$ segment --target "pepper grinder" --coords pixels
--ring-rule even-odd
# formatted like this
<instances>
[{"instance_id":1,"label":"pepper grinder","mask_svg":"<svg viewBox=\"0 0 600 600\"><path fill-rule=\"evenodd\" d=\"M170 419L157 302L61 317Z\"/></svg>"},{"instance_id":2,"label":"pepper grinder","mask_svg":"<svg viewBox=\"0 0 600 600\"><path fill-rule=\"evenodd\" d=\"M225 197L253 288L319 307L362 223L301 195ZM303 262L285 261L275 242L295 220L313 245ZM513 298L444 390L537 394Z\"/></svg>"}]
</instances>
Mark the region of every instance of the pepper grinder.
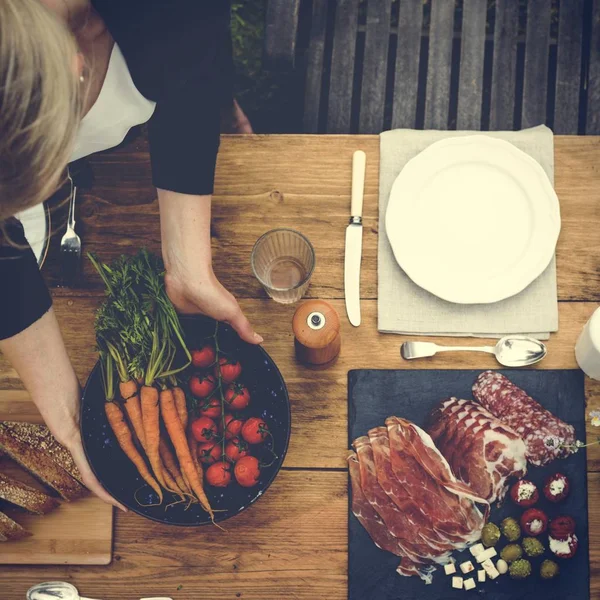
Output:
<instances>
[{"instance_id":1,"label":"pepper grinder","mask_svg":"<svg viewBox=\"0 0 600 600\"><path fill-rule=\"evenodd\" d=\"M309 300L299 306L294 315L292 325L295 338L295 344L296 356L299 361L311 365L322 365L332 362L338 355L341 348L340 323L339 317L335 309L328 303L322 300Z\"/></svg>"}]
</instances>

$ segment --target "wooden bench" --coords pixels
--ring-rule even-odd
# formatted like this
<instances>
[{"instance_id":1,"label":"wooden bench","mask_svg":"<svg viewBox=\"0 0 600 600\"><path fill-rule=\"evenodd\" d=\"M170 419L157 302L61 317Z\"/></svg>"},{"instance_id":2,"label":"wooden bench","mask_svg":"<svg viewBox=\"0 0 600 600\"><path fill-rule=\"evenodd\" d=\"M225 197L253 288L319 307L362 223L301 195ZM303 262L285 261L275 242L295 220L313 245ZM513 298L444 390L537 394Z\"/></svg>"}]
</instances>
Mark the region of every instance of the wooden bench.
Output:
<instances>
[{"instance_id":1,"label":"wooden bench","mask_svg":"<svg viewBox=\"0 0 600 600\"><path fill-rule=\"evenodd\" d=\"M490 130L514 129L546 123L558 134L600 134L600 0L446 0L286 0L268 0L265 48L268 66L278 68L295 66L299 76L304 78L304 132L373 133L397 127Z\"/></svg>"}]
</instances>

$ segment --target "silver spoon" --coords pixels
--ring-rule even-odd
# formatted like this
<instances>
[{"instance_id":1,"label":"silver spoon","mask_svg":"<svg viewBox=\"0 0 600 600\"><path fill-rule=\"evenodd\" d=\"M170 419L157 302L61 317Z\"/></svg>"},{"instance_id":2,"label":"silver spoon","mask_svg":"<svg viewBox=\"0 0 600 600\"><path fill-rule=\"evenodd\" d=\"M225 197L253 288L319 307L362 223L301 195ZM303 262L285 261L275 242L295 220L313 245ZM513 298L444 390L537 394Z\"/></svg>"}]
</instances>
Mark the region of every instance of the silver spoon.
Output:
<instances>
[{"instance_id":1,"label":"silver spoon","mask_svg":"<svg viewBox=\"0 0 600 600\"><path fill-rule=\"evenodd\" d=\"M401 346L401 357L407 360L434 356L437 352L456 351L474 351L494 354L499 363L508 367L528 366L540 361L547 355L547 348L543 343L536 339L524 336L507 336L500 339L495 346L442 346L429 342L404 342Z\"/></svg>"},{"instance_id":2,"label":"silver spoon","mask_svg":"<svg viewBox=\"0 0 600 600\"><path fill-rule=\"evenodd\" d=\"M79 595L78 590L71 583L56 581L54 582L47 582L36 584L27 591L26 600L94 600ZM142 600L173 600L164 596L159 598L147 598Z\"/></svg>"},{"instance_id":3,"label":"silver spoon","mask_svg":"<svg viewBox=\"0 0 600 600\"><path fill-rule=\"evenodd\" d=\"M45 582L37 584L32 587L27 591L26 598L28 600L94 600L89 598L85 598L79 595L78 590L72 584L65 582L56 581L52 582Z\"/></svg>"}]
</instances>

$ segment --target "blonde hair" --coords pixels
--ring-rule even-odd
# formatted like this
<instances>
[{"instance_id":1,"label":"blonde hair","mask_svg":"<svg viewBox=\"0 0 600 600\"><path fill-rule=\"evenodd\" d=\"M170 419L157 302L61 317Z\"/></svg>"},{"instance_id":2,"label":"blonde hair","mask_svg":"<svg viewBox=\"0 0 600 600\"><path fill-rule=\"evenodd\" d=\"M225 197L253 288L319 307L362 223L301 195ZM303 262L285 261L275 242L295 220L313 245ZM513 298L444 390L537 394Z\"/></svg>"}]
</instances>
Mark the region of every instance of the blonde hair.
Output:
<instances>
[{"instance_id":1,"label":"blonde hair","mask_svg":"<svg viewBox=\"0 0 600 600\"><path fill-rule=\"evenodd\" d=\"M69 161L81 116L83 91L78 76L75 72L75 61L78 50L75 39L64 22L38 0L0 0L0 223L22 210L45 200L57 189L61 174Z\"/></svg>"}]
</instances>

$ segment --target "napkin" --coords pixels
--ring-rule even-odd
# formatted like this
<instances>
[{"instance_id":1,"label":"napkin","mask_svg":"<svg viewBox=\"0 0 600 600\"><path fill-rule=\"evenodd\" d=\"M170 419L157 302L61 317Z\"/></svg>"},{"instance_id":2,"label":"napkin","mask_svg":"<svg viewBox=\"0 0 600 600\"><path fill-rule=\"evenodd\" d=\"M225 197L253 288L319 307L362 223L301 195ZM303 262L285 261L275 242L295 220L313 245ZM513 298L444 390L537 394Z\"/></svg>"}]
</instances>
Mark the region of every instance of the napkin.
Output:
<instances>
[{"instance_id":1,"label":"napkin","mask_svg":"<svg viewBox=\"0 0 600 600\"><path fill-rule=\"evenodd\" d=\"M399 129L385 132L380 135L379 239L378 254L378 328L381 332L444 336L500 337L509 334L529 335L540 339L547 339L550 333L558 330L558 307L555 257L544 272L522 292L510 298L492 304L462 305L448 302L437 297L416 285L399 266L395 258L385 230L385 217L392 185L406 163L433 143L451 137L479 134L500 138L511 143L534 158L543 168L552 184L554 183L554 152L552 131L544 125L520 131L493 132L414 130Z\"/></svg>"}]
</instances>

